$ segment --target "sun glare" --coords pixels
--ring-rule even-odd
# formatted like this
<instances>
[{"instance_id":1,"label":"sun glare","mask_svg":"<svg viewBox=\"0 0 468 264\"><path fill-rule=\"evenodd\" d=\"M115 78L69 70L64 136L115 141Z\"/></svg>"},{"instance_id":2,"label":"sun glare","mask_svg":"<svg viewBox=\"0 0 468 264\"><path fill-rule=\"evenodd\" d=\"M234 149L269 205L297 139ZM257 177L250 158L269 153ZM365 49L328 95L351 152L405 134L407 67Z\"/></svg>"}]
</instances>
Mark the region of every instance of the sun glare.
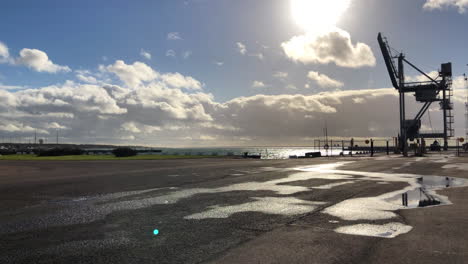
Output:
<instances>
[{"instance_id":1,"label":"sun glare","mask_svg":"<svg viewBox=\"0 0 468 264\"><path fill-rule=\"evenodd\" d=\"M309 32L325 32L334 27L342 15L349 7L351 0L291 0L291 9L292 15L296 23L306 31Z\"/></svg>"}]
</instances>

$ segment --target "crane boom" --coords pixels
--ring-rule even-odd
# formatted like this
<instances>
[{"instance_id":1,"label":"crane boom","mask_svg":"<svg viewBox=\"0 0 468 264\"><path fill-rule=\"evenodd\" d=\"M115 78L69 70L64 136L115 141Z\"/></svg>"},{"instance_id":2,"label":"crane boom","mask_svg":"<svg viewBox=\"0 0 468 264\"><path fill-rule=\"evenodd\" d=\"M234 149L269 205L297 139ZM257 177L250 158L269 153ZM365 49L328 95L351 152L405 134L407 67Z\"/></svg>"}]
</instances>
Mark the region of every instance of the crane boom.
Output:
<instances>
[{"instance_id":1,"label":"crane boom","mask_svg":"<svg viewBox=\"0 0 468 264\"><path fill-rule=\"evenodd\" d=\"M397 80L398 76L396 68L394 64L393 60L389 47L388 43L383 38L381 33L379 33L378 36L378 40L380 48L382 52L385 63L392 83L395 89L399 89L399 85Z\"/></svg>"}]
</instances>

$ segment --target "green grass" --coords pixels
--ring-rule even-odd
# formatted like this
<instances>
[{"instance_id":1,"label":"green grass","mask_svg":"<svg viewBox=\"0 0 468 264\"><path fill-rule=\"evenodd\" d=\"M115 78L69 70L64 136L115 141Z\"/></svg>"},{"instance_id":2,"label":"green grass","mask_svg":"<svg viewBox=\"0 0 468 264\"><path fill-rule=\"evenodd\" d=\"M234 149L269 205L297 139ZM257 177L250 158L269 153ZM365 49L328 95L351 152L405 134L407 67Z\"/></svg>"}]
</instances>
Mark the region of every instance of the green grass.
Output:
<instances>
[{"instance_id":1,"label":"green grass","mask_svg":"<svg viewBox=\"0 0 468 264\"><path fill-rule=\"evenodd\" d=\"M118 158L112 155L75 155L67 156L45 157L38 157L35 155L31 155L4 155L0 156L0 160L37 160L60 161L90 161L97 160L95 161L104 160L155 160L178 159L194 159L207 158L220 157L218 156L196 156L174 155L141 155L130 157Z\"/></svg>"}]
</instances>

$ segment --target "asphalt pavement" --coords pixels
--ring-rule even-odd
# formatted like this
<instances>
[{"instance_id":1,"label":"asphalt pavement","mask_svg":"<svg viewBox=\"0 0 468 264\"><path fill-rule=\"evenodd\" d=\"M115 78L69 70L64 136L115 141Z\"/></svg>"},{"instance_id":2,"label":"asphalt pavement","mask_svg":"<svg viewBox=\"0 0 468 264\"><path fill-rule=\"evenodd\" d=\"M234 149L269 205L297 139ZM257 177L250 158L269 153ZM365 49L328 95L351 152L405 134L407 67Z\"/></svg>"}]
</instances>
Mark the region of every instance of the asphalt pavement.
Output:
<instances>
[{"instance_id":1,"label":"asphalt pavement","mask_svg":"<svg viewBox=\"0 0 468 264\"><path fill-rule=\"evenodd\" d=\"M436 195L446 196L451 205L410 209L393 209L391 218L371 219L354 219L327 212L346 201L376 197L399 191L410 186L406 181L393 180L394 175L425 176L433 175L445 177L468 178L467 159L444 155L435 155L425 158L388 157L382 154L374 158L332 158L281 160L252 160L220 158L193 160L115 161L0 161L0 263L468 263L468 187L442 188ZM355 235L338 232L339 228L357 225L385 226L389 223L411 228L390 239L391 232L381 232L377 235ZM387 212L385 208L374 208L378 214Z\"/></svg>"}]
</instances>

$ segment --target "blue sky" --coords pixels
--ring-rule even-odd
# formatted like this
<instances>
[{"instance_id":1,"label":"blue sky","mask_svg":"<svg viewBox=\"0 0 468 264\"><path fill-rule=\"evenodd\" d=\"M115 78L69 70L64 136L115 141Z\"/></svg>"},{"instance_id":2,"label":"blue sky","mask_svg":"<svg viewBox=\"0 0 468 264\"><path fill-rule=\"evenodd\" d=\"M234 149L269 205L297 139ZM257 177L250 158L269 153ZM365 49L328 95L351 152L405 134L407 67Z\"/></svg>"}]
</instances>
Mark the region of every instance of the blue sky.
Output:
<instances>
[{"instance_id":1,"label":"blue sky","mask_svg":"<svg viewBox=\"0 0 468 264\"><path fill-rule=\"evenodd\" d=\"M77 77L77 71L87 71L96 78L100 66L112 65L118 60L123 60L128 66L138 61L147 65L159 73L179 73L184 76L189 76L200 82L203 94L211 94L213 103L220 104L243 97L253 97L260 94L269 95L315 95L321 92L327 93L332 97L338 97L337 92L391 87L382 61L376 38L378 32L384 32L393 47L405 51L409 58L428 72L436 70L440 63L450 61L454 63L454 75L460 75L466 71L468 38L466 30L468 15L457 9L455 0L430 1L442 4L440 8L423 8L426 0L394 0L390 1L366 0L354 0L335 26L348 33L352 44L362 43L369 47L376 61L373 65L353 67L343 67L334 62L324 63L295 61L287 55L282 45L295 37L305 34L304 29L296 24L291 14L289 0L204 0L180 1L174 0L142 1L32 1L3 1L0 11L0 41L8 47L11 60L15 59L23 48L42 50L54 64L69 67L70 71L48 72L39 72L24 63L13 62L0 64L0 85L37 89L53 85L63 88L66 81L81 82ZM310 71L317 72L341 83L339 87L324 87L306 77ZM126 87L121 75L108 73L106 80L98 85L112 84ZM167 39L170 32L176 32L180 38L175 40ZM166 126L160 119L145 125ZM25 119L20 125L37 129L37 124L28 124ZM245 54L241 54L238 43L242 43L246 49ZM142 50L152 55L150 60L141 55ZM262 83L265 87L252 87L253 82ZM209 134L207 139L227 136ZM287 77L279 78L277 72L286 73ZM72 127L56 120L60 127ZM71 134L69 138L78 141L83 140ZM223 138L225 144L236 139ZM267 138L271 136L259 133L258 137ZM208 106L203 106L208 115L217 115L208 112ZM166 56L171 49L176 56ZM389 136L391 131L384 131L382 136ZM8 93L14 94L19 91L9 89ZM4 128L8 125L9 120L3 120ZM186 126L195 126L190 119ZM12 111L23 111L17 106ZM225 122L214 118L215 123ZM187 91L183 92L189 95L194 91ZM242 124L228 124L236 127ZM246 136L234 133L239 137Z\"/></svg>"}]
</instances>

